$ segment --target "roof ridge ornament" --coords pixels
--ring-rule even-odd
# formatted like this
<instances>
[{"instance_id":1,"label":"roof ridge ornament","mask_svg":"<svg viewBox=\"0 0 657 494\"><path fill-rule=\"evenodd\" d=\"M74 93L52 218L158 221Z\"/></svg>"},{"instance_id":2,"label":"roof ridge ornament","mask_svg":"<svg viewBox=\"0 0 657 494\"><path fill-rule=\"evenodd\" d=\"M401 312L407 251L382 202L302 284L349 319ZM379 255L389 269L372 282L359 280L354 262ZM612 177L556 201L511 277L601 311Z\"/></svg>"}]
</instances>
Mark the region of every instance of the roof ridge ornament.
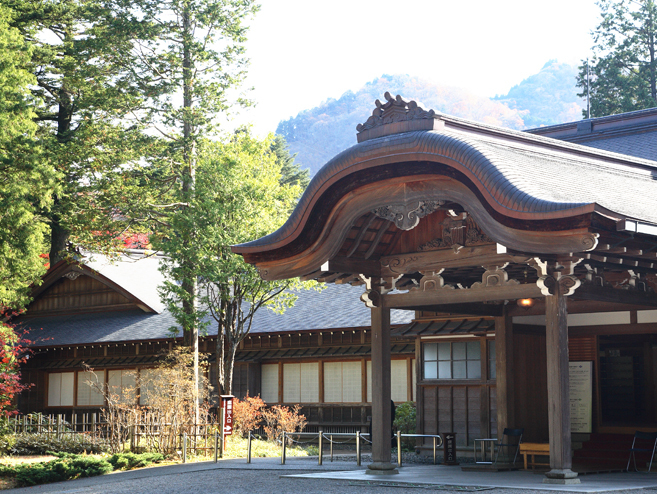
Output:
<instances>
[{"instance_id":1,"label":"roof ridge ornament","mask_svg":"<svg viewBox=\"0 0 657 494\"><path fill-rule=\"evenodd\" d=\"M365 123L356 125L358 142L362 142L366 140L391 134L423 130L432 130L443 126L444 122L434 110L425 110L417 104L415 100L406 101L398 94L394 99L389 92L385 92L384 96L387 102L383 103L378 99L374 102L376 107Z\"/></svg>"}]
</instances>

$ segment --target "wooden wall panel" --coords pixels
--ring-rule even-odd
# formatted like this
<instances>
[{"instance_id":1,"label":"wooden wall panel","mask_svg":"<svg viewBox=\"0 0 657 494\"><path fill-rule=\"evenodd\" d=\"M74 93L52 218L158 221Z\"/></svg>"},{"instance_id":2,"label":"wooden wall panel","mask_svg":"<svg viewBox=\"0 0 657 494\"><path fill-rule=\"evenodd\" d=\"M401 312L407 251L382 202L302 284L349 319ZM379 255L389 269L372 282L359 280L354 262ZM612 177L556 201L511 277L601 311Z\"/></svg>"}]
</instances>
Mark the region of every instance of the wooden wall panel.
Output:
<instances>
[{"instance_id":1,"label":"wooden wall panel","mask_svg":"<svg viewBox=\"0 0 657 494\"><path fill-rule=\"evenodd\" d=\"M482 412L481 391L483 387L478 387L470 386L466 388L467 392L467 444L474 444L474 439L486 436L488 434L482 434L481 418Z\"/></svg>"},{"instance_id":2,"label":"wooden wall panel","mask_svg":"<svg viewBox=\"0 0 657 494\"><path fill-rule=\"evenodd\" d=\"M489 416L490 420L489 431L489 437L494 438L498 437L497 416L497 400L496 389L493 385L489 389Z\"/></svg>"},{"instance_id":3,"label":"wooden wall panel","mask_svg":"<svg viewBox=\"0 0 657 494\"><path fill-rule=\"evenodd\" d=\"M548 425L546 339L544 335L515 333L514 338L514 355L515 415L515 424L508 424L513 427L526 429L522 440L528 442L548 442Z\"/></svg>"},{"instance_id":4,"label":"wooden wall panel","mask_svg":"<svg viewBox=\"0 0 657 494\"><path fill-rule=\"evenodd\" d=\"M467 399L468 397L467 388L462 386L452 388L452 398L453 406L452 410L453 416L453 432L456 433L456 444L459 446L464 446L467 444L468 432L468 404Z\"/></svg>"},{"instance_id":5,"label":"wooden wall panel","mask_svg":"<svg viewBox=\"0 0 657 494\"><path fill-rule=\"evenodd\" d=\"M452 400L452 387L438 387L438 402L437 406L438 410L438 433L454 432Z\"/></svg>"},{"instance_id":6,"label":"wooden wall panel","mask_svg":"<svg viewBox=\"0 0 657 494\"><path fill-rule=\"evenodd\" d=\"M438 416L437 388L432 386L433 387L421 387L420 389L422 393L423 403L423 434L437 434Z\"/></svg>"},{"instance_id":7,"label":"wooden wall panel","mask_svg":"<svg viewBox=\"0 0 657 494\"><path fill-rule=\"evenodd\" d=\"M29 307L29 315L32 316L45 313L51 314L68 312L75 309L127 308L132 307L138 307L128 299L110 287L88 276L83 275L74 280L63 278L40 295Z\"/></svg>"},{"instance_id":8,"label":"wooden wall panel","mask_svg":"<svg viewBox=\"0 0 657 494\"><path fill-rule=\"evenodd\" d=\"M575 337L569 338L568 346L569 352L569 361L596 361L597 348L596 337L594 336L589 336L587 337Z\"/></svg>"}]
</instances>

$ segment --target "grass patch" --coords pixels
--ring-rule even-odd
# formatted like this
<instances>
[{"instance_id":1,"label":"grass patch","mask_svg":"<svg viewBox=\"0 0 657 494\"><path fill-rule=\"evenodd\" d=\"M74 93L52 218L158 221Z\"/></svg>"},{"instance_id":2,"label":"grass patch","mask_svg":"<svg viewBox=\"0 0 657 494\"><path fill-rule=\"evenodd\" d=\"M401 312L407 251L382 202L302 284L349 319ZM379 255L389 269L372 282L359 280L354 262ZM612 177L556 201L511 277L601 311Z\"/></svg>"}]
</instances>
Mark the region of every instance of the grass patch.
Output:
<instances>
[{"instance_id":1,"label":"grass patch","mask_svg":"<svg viewBox=\"0 0 657 494\"><path fill-rule=\"evenodd\" d=\"M252 439L252 457L281 457L281 444L259 439ZM224 458L246 458L247 454L247 447L248 439L237 436L230 436L226 438ZM290 456L297 457L318 455L318 447L314 445L307 445L301 446L297 445L289 446L286 447L286 456Z\"/></svg>"}]
</instances>

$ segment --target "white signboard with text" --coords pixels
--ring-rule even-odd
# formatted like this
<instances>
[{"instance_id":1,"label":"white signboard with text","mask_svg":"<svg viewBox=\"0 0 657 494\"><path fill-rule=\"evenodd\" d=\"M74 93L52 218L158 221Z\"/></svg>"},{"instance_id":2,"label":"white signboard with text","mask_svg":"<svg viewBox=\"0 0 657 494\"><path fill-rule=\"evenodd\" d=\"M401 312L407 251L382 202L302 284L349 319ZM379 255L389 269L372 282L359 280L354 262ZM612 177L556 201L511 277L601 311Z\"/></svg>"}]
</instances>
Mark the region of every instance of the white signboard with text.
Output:
<instances>
[{"instance_id":1,"label":"white signboard with text","mask_svg":"<svg viewBox=\"0 0 657 494\"><path fill-rule=\"evenodd\" d=\"M576 433L592 433L592 362L588 361L571 362L569 364L570 416L571 432Z\"/></svg>"}]
</instances>

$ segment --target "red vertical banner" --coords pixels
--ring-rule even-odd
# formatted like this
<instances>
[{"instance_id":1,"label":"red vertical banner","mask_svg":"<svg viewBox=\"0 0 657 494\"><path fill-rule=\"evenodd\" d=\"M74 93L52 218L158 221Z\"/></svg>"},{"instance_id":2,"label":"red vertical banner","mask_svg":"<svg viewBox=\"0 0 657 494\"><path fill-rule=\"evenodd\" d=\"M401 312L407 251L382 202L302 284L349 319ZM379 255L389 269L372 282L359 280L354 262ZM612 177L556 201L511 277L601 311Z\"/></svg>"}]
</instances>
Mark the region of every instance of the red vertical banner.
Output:
<instances>
[{"instance_id":1,"label":"red vertical banner","mask_svg":"<svg viewBox=\"0 0 657 494\"><path fill-rule=\"evenodd\" d=\"M233 396L227 396L223 395L222 398L222 406L224 410L223 432L224 436L232 435L233 425Z\"/></svg>"}]
</instances>

